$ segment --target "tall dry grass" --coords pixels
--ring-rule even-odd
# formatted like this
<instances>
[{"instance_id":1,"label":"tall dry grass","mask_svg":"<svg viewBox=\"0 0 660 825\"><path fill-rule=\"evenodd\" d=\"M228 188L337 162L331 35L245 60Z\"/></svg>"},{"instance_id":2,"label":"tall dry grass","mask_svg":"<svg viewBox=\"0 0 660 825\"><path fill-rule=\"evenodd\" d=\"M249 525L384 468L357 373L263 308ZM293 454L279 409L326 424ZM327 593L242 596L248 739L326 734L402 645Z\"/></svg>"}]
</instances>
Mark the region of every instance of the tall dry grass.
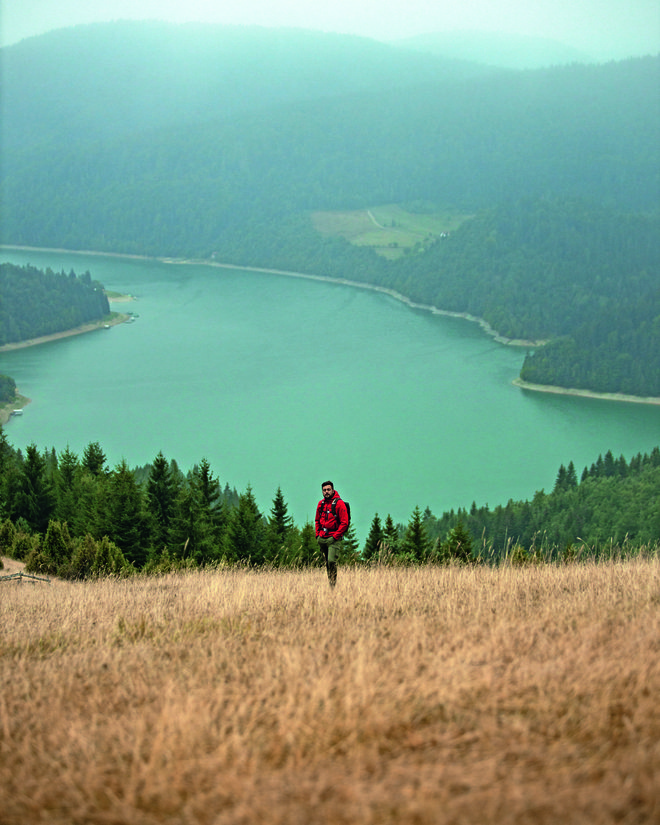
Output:
<instances>
[{"instance_id":1,"label":"tall dry grass","mask_svg":"<svg viewBox=\"0 0 660 825\"><path fill-rule=\"evenodd\" d=\"M638 823L660 821L660 563L649 560L571 566L340 570L338 588L330 592L322 571L255 573L243 571L189 573L153 579L41 584L0 583L0 821L6 825L42 822L129 825L256 823L594 823Z\"/></svg>"}]
</instances>

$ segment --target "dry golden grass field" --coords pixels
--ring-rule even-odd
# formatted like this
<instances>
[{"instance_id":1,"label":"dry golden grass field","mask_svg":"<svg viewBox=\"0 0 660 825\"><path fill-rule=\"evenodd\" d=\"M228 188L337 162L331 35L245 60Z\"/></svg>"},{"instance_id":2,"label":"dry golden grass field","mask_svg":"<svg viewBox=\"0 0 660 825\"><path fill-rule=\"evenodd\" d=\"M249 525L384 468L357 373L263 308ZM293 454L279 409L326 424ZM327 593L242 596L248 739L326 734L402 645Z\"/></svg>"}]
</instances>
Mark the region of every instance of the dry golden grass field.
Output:
<instances>
[{"instance_id":1,"label":"dry golden grass field","mask_svg":"<svg viewBox=\"0 0 660 825\"><path fill-rule=\"evenodd\" d=\"M94 825L213 825L437 823L652 823L660 820L660 562L656 559L561 566L390 569L340 569L337 590L328 589L324 571L282 572L217 571L81 583L0 581L0 821L5 825L38 823Z\"/></svg>"}]
</instances>

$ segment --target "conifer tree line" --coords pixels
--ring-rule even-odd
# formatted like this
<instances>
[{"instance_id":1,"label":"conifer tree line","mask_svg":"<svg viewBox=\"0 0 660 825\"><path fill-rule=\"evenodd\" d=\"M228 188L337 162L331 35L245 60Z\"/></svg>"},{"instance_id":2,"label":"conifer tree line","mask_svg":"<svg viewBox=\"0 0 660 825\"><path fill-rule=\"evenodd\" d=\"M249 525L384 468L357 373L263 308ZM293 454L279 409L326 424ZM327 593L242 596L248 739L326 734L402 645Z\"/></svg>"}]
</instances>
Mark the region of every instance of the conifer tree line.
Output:
<instances>
[{"instance_id":1,"label":"conifer tree line","mask_svg":"<svg viewBox=\"0 0 660 825\"><path fill-rule=\"evenodd\" d=\"M632 551L660 546L660 449L656 447L649 453L639 453L628 461L622 456L615 459L610 450L582 471L579 479L573 462L560 465L552 492L537 491L530 501L510 501L491 510L488 505L478 508L473 501L469 510L450 511L437 518L427 509L422 518L429 536L439 536L457 531L464 533L474 542L478 541L476 552L495 562L508 556L522 560L567 558L581 552L599 556L627 550Z\"/></svg>"},{"instance_id":2,"label":"conifer tree line","mask_svg":"<svg viewBox=\"0 0 660 825\"><path fill-rule=\"evenodd\" d=\"M99 442L89 443L80 456L70 449L41 451L33 443L23 452L12 447L0 427L0 554L25 562L27 571L70 578L164 572L174 569L208 566L301 567L321 564L313 524L295 525L281 488L277 487L268 512L261 509L250 486L241 493L220 481L205 458L185 473L160 451L151 464L131 469L124 459L111 469ZM526 562L566 560L612 554L660 550L660 447L647 454L615 459L610 451L583 471L579 481L573 463L560 466L552 492L537 492L531 501L509 502L504 506L452 510L438 517L416 505L407 524L396 524L389 514L383 519L376 513L361 547L352 523L344 539L339 564L421 564Z\"/></svg>"}]
</instances>

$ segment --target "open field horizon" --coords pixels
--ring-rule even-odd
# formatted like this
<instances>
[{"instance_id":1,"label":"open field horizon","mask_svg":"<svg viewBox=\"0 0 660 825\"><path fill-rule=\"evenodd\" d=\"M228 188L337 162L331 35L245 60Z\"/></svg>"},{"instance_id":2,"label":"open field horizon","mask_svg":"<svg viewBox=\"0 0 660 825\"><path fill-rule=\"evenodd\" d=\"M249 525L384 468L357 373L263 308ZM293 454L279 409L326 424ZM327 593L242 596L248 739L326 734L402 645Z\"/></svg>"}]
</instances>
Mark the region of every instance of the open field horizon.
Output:
<instances>
[{"instance_id":1,"label":"open field horizon","mask_svg":"<svg viewBox=\"0 0 660 825\"><path fill-rule=\"evenodd\" d=\"M3 799L1 823L261 823L516 823L653 822L660 812L659 632L660 564L657 558L558 566L340 569L338 588L330 592L321 569L298 572L203 571L161 577L74 583L0 583L0 793Z\"/></svg>"}]
</instances>

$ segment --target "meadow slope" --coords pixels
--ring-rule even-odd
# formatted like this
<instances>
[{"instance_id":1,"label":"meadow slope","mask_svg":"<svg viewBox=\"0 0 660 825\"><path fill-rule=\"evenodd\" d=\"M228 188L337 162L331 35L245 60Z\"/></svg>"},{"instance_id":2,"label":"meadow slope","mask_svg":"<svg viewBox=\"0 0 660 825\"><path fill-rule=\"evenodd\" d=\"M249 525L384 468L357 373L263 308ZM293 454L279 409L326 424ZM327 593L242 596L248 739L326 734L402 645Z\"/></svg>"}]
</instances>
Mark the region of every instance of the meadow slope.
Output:
<instances>
[{"instance_id":1,"label":"meadow slope","mask_svg":"<svg viewBox=\"0 0 660 825\"><path fill-rule=\"evenodd\" d=\"M336 592L328 589L323 570L295 572L205 571L160 577L73 583L0 582L0 821L5 825L43 822L130 825L257 823L417 823L649 823L660 818L660 715L656 706L660 688L660 562L652 558L597 564L489 568L341 569Z\"/></svg>"}]
</instances>

